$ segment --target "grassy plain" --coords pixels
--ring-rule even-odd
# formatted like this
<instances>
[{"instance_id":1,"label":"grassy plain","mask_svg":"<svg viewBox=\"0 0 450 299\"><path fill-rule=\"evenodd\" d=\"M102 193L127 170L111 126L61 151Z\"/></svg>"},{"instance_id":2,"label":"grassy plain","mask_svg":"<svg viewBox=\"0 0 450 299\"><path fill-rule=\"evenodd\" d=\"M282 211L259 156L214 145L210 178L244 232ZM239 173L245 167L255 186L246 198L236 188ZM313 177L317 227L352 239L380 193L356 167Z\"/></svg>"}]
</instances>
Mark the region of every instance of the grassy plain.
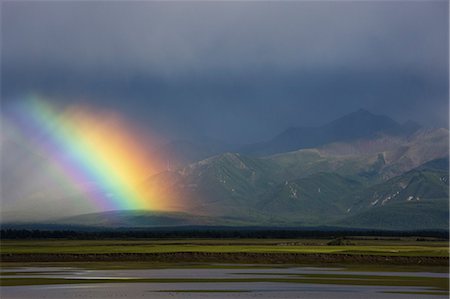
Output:
<instances>
[{"instance_id":1,"label":"grassy plain","mask_svg":"<svg viewBox=\"0 0 450 299\"><path fill-rule=\"evenodd\" d=\"M1 241L0 248L2 255L34 254L123 254L192 253L286 253L309 254L332 254L365 255L402 256L449 257L449 245L448 241L431 240L427 241L418 241L414 238L382 239L348 239L346 245L326 245L331 241L324 239L295 239L291 240L281 239L220 239L150 240L22 240L18 241L12 240Z\"/></svg>"}]
</instances>

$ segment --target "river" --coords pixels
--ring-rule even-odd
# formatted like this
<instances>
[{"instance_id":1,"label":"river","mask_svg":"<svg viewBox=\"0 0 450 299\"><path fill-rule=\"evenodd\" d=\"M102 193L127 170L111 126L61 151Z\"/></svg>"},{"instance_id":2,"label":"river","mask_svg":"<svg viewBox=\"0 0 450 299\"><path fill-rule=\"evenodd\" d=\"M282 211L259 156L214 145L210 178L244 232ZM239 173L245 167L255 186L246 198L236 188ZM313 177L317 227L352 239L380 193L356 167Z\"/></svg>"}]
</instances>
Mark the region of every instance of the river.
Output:
<instances>
[{"instance_id":1,"label":"river","mask_svg":"<svg viewBox=\"0 0 450 299\"><path fill-rule=\"evenodd\" d=\"M240 299L251 298L343 298L348 299L367 298L448 298L448 285L443 287L443 281L448 281L448 273L405 271L366 271L327 267L255 267L251 265L232 266L226 265L212 265L212 267L197 268L127 269L107 270L66 267L26 267L2 269L1 275L2 281L6 281L0 289L1 298L45 298L49 299L74 298L202 298L236 298Z\"/></svg>"}]
</instances>

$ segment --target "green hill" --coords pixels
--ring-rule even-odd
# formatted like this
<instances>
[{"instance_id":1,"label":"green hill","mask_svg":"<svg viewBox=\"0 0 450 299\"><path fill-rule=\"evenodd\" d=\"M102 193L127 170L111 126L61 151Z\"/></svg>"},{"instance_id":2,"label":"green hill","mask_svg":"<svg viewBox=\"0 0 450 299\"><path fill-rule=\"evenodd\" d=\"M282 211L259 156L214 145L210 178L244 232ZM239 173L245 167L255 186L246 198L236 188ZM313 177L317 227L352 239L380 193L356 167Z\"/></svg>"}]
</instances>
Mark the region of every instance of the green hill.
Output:
<instances>
[{"instance_id":1,"label":"green hill","mask_svg":"<svg viewBox=\"0 0 450 299\"><path fill-rule=\"evenodd\" d=\"M411 171L382 183L359 191L351 195L355 203L348 210L348 217L336 223L338 224L352 227L371 228L402 229L447 229L449 224L449 185L448 158L431 161Z\"/></svg>"},{"instance_id":2,"label":"green hill","mask_svg":"<svg viewBox=\"0 0 450 299\"><path fill-rule=\"evenodd\" d=\"M356 213L376 207L386 206L393 203L416 201L425 201L431 199L449 198L448 171L434 170L424 168L420 168L408 172L402 175L352 194L354 202L353 206L349 207L352 213Z\"/></svg>"},{"instance_id":3,"label":"green hill","mask_svg":"<svg viewBox=\"0 0 450 299\"><path fill-rule=\"evenodd\" d=\"M448 229L449 225L449 203L448 198L443 198L439 199L430 199L422 201L397 202L387 205L371 209L353 216L348 217L342 220L332 224L349 227L379 229L412 230L439 229Z\"/></svg>"},{"instance_id":4,"label":"green hill","mask_svg":"<svg viewBox=\"0 0 450 299\"><path fill-rule=\"evenodd\" d=\"M334 173L318 173L307 177L285 182L279 185L271 192L266 197L258 206L260 210L274 219L279 218L288 219L296 223L311 225L323 224L325 219L329 220L333 218L340 217L345 211L345 195L349 194L354 190L362 187L362 183L344 177Z\"/></svg>"}]
</instances>

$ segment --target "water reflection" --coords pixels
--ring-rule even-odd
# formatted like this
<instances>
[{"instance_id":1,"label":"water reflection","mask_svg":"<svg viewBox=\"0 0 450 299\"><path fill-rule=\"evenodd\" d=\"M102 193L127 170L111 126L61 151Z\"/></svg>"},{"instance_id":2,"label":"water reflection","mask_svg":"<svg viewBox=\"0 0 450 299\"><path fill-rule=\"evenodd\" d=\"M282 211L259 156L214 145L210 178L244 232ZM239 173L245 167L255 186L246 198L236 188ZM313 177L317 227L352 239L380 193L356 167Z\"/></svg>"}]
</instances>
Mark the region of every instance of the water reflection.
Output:
<instances>
[{"instance_id":1,"label":"water reflection","mask_svg":"<svg viewBox=\"0 0 450 299\"><path fill-rule=\"evenodd\" d=\"M160 298L316 298L344 298L348 299L359 298L422 298L426 295L434 295L433 298L447 298L448 289L442 287L442 282L448 280L448 273L422 272L405 271L401 272L383 271L354 271L337 268L304 267L266 268L249 266L236 268L191 268L94 270L65 267L43 267L9 268L1 269L1 277L7 286L1 287L1 298L137 298L141 297Z\"/></svg>"}]
</instances>

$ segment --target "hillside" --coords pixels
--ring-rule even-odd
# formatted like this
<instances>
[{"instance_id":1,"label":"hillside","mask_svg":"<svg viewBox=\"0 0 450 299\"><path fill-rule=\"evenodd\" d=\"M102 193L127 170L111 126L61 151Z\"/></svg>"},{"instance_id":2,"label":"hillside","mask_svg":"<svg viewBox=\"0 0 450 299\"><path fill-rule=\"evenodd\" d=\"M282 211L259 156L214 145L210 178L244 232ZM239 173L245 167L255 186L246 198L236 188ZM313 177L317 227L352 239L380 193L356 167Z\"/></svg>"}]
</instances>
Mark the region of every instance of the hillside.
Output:
<instances>
[{"instance_id":1,"label":"hillside","mask_svg":"<svg viewBox=\"0 0 450 299\"><path fill-rule=\"evenodd\" d=\"M431 199L448 198L449 194L448 185L449 180L448 169L430 169L428 165L442 164L445 160L448 164L448 159L434 160L415 169L380 184L375 185L352 195L356 203L351 208L352 212L358 212L371 207L377 207L387 205L396 202L415 201Z\"/></svg>"},{"instance_id":2,"label":"hillside","mask_svg":"<svg viewBox=\"0 0 450 299\"><path fill-rule=\"evenodd\" d=\"M150 185L149 189L158 188L172 191L165 193L183 203L184 210L195 214L215 216L232 215L243 215L247 217L252 214L254 205L262 195L266 193L281 180L277 175L280 171L278 166L270 161L254 158L232 153L226 153L190 165L178 171L168 171L152 177L143 184ZM175 200L170 198L162 200Z\"/></svg>"},{"instance_id":3,"label":"hillside","mask_svg":"<svg viewBox=\"0 0 450 299\"><path fill-rule=\"evenodd\" d=\"M222 218L203 216L179 212L157 212L141 210L121 210L117 211L111 211L85 214L53 220L53 225L73 225L77 226L114 228L127 227L143 228L144 227L153 227L186 226L197 225L204 226L209 226L246 225L252 225L253 223L244 219L232 218Z\"/></svg>"},{"instance_id":4,"label":"hillside","mask_svg":"<svg viewBox=\"0 0 450 299\"><path fill-rule=\"evenodd\" d=\"M448 198L442 198L440 199L431 199L420 201L396 202L386 206L377 207L353 216L346 217L345 219L332 223L344 227L351 227L376 229L397 230L431 230L433 229L448 230L449 224L449 215L448 211L449 207Z\"/></svg>"},{"instance_id":5,"label":"hillside","mask_svg":"<svg viewBox=\"0 0 450 299\"><path fill-rule=\"evenodd\" d=\"M364 179L374 182L383 181L406 172L432 160L448 156L449 130L441 128L439 129L421 129L408 136L392 136L382 135L371 139L365 138L347 142L336 142L312 149L305 149L269 156L264 158L272 161L279 165L289 176L302 176L320 172L336 172L342 175L353 176L357 179Z\"/></svg>"},{"instance_id":6,"label":"hillside","mask_svg":"<svg viewBox=\"0 0 450 299\"><path fill-rule=\"evenodd\" d=\"M161 161L165 161L166 165L166 169L175 169L186 166L191 163L205 159L234 149L236 146L228 144L208 138L201 138L198 140L175 140L167 143L157 148L154 153Z\"/></svg>"},{"instance_id":7,"label":"hillside","mask_svg":"<svg viewBox=\"0 0 450 299\"><path fill-rule=\"evenodd\" d=\"M356 192L351 196L355 202L347 209L348 217L338 223L344 225L361 227L399 229L432 229L449 227L449 186L448 157L431 161L400 176L391 179L387 181Z\"/></svg>"},{"instance_id":8,"label":"hillside","mask_svg":"<svg viewBox=\"0 0 450 299\"><path fill-rule=\"evenodd\" d=\"M190 165L177 172L166 172L149 179L146 183L172 190L172 195L185 204L185 211L197 215L220 217L234 217L254 223L287 223L295 225L322 225L367 211L367 207L378 207L385 200L383 205L396 201L410 201L414 199L437 199L436 204L442 206L442 198L448 198L448 168L444 168L448 162L448 158L439 158L425 163L412 170L387 180L383 180L385 169L391 170L397 161L386 162L384 158L389 152L359 156L337 156L325 155L317 150L304 150L262 158L256 158L234 153L228 153L210 158ZM424 205L424 213L428 213L428 217L433 217L434 202ZM377 204L371 203L378 199ZM397 191L399 195L393 196Z\"/></svg>"},{"instance_id":9,"label":"hillside","mask_svg":"<svg viewBox=\"0 0 450 299\"><path fill-rule=\"evenodd\" d=\"M305 225L321 225L325 224L332 219L342 217L345 204L349 199L345 196L350 194L354 189L362 188L362 184L334 173L318 173L303 178L285 182L277 186L258 204L258 208L272 219L283 219L295 223Z\"/></svg>"}]
</instances>

